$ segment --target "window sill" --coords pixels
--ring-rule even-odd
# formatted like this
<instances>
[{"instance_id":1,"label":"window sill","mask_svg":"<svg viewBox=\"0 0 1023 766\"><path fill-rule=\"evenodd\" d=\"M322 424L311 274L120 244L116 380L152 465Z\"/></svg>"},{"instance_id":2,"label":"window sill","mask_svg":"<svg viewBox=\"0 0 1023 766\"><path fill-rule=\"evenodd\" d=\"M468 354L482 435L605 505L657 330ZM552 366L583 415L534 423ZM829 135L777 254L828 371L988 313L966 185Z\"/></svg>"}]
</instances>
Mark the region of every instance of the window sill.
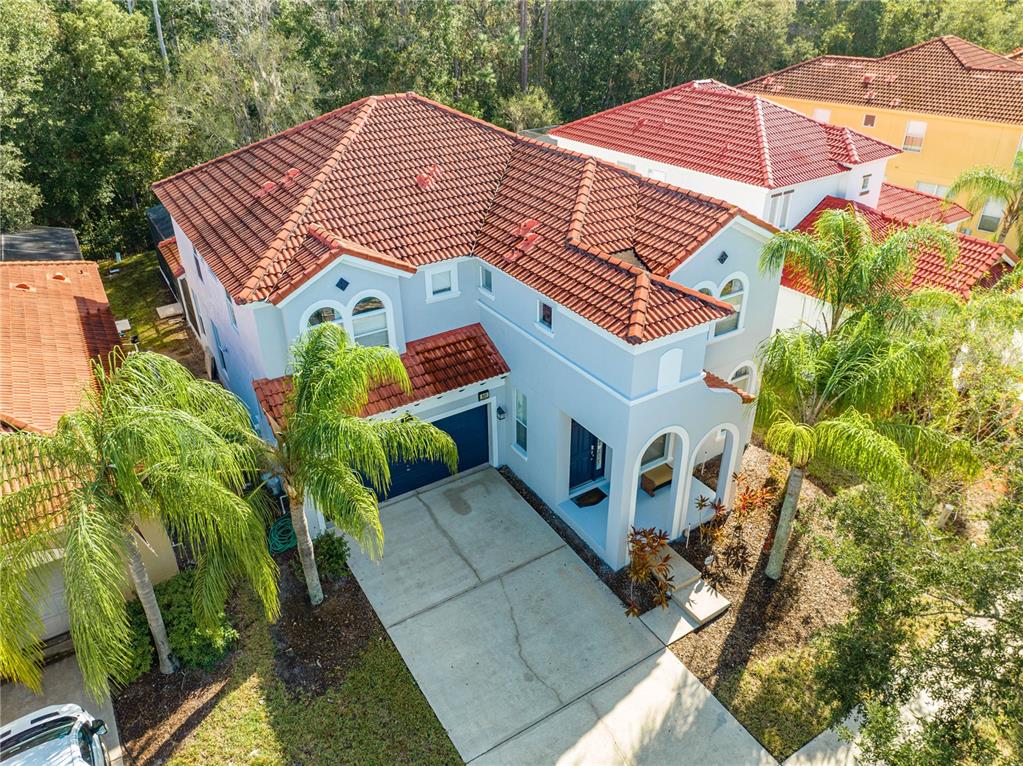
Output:
<instances>
[{"instance_id":1,"label":"window sill","mask_svg":"<svg viewBox=\"0 0 1023 766\"><path fill-rule=\"evenodd\" d=\"M431 294L426 299L426 303L436 303L459 297L461 293L458 291L452 291L439 294Z\"/></svg>"},{"instance_id":2,"label":"window sill","mask_svg":"<svg viewBox=\"0 0 1023 766\"><path fill-rule=\"evenodd\" d=\"M554 338L554 333L553 328L543 324L539 322L535 322L534 324L537 330L538 330L549 337Z\"/></svg>"},{"instance_id":3,"label":"window sill","mask_svg":"<svg viewBox=\"0 0 1023 766\"><path fill-rule=\"evenodd\" d=\"M479 290L479 294L489 299L490 300L494 300L495 296L492 290L488 290L480 286Z\"/></svg>"},{"instance_id":4,"label":"window sill","mask_svg":"<svg viewBox=\"0 0 1023 766\"><path fill-rule=\"evenodd\" d=\"M511 449L524 461L528 461L528 456L527 452L516 443L513 442L511 445Z\"/></svg>"}]
</instances>

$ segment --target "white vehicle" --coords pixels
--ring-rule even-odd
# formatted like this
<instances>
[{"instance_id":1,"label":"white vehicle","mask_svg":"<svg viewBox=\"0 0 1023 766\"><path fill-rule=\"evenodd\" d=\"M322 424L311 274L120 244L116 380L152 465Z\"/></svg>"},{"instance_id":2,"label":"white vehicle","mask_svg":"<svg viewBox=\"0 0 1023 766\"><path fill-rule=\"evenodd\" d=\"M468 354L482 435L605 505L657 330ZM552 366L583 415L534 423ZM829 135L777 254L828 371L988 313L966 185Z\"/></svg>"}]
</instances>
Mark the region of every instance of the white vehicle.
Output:
<instances>
[{"instance_id":1,"label":"white vehicle","mask_svg":"<svg viewBox=\"0 0 1023 766\"><path fill-rule=\"evenodd\" d=\"M7 766L109 766L109 761L101 737L108 729L101 719L96 719L76 704L47 706L5 725L0 733L0 763Z\"/></svg>"}]
</instances>

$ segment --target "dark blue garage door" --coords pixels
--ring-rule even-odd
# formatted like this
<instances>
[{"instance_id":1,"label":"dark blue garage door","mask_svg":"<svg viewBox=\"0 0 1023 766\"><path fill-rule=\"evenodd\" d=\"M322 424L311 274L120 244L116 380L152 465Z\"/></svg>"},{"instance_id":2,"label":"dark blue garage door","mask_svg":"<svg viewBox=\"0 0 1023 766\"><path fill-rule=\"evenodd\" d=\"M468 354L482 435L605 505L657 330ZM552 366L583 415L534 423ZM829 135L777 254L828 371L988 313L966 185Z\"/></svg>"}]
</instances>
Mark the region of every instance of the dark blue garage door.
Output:
<instances>
[{"instance_id":1,"label":"dark blue garage door","mask_svg":"<svg viewBox=\"0 0 1023 766\"><path fill-rule=\"evenodd\" d=\"M489 462L489 431L486 404L432 423L452 436L458 448L458 470L462 471ZM450 475L444 463L426 461L406 462L397 461L391 465L391 487L388 496L394 496L409 492L430 483L437 481Z\"/></svg>"}]
</instances>

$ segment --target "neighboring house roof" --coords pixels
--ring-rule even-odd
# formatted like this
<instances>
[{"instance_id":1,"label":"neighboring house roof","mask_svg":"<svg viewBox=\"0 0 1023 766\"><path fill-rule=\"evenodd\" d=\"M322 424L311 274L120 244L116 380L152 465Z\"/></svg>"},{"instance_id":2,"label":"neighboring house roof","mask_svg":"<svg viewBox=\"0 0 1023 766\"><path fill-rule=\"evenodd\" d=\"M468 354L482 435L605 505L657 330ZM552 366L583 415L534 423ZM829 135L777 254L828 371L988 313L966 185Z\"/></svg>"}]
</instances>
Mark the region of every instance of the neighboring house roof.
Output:
<instances>
[{"instance_id":1,"label":"neighboring house roof","mask_svg":"<svg viewBox=\"0 0 1023 766\"><path fill-rule=\"evenodd\" d=\"M767 188L782 187L843 172L850 166L899 154L898 148L843 127L821 123L797 112L713 80L698 80L674 87L555 128L551 135Z\"/></svg>"},{"instance_id":2,"label":"neighboring house roof","mask_svg":"<svg viewBox=\"0 0 1023 766\"><path fill-rule=\"evenodd\" d=\"M717 319L732 312L730 305L669 281L666 276L730 221L740 216L773 229L732 205L648 179L591 158L509 132L411 93L367 98L154 184L154 191L236 302L280 301L322 269L347 253L408 270L446 259L473 254L617 336L636 344ZM646 269L613 256L630 248Z\"/></svg>"},{"instance_id":3,"label":"neighboring house roof","mask_svg":"<svg viewBox=\"0 0 1023 766\"><path fill-rule=\"evenodd\" d=\"M0 262L0 422L12 428L45 432L53 430L62 414L79 405L83 391L93 380L91 360L98 355L106 356L118 342L119 338L96 263L87 261L73 262Z\"/></svg>"},{"instance_id":4,"label":"neighboring house roof","mask_svg":"<svg viewBox=\"0 0 1023 766\"><path fill-rule=\"evenodd\" d=\"M748 404L755 401L755 396L739 388L710 372L705 370L704 373L704 382L710 389L729 390L739 395L743 402Z\"/></svg>"},{"instance_id":5,"label":"neighboring house roof","mask_svg":"<svg viewBox=\"0 0 1023 766\"><path fill-rule=\"evenodd\" d=\"M930 221L946 224L955 223L972 218L972 214L968 209L954 202L946 202L944 198L885 182L882 184L877 209L884 214L911 223Z\"/></svg>"},{"instance_id":6,"label":"neighboring house roof","mask_svg":"<svg viewBox=\"0 0 1023 766\"><path fill-rule=\"evenodd\" d=\"M1018 124L1023 123L1023 61L1005 57L954 36L942 36L878 58L825 55L802 62L743 84L741 88L758 93L823 102L839 102L879 108L942 114L961 118Z\"/></svg>"},{"instance_id":7,"label":"neighboring house roof","mask_svg":"<svg viewBox=\"0 0 1023 766\"><path fill-rule=\"evenodd\" d=\"M395 385L377 387L370 392L368 402L361 414L365 416L383 412L508 373L508 366L481 325L477 323L409 342L401 357L410 379L413 393L409 397ZM291 376L284 376L272 379L256 379L252 384L258 401L276 429L283 421L286 399L291 390Z\"/></svg>"},{"instance_id":8,"label":"neighboring house roof","mask_svg":"<svg viewBox=\"0 0 1023 766\"><path fill-rule=\"evenodd\" d=\"M1015 255L1003 245L958 233L959 256L950 268L937 248L929 248L917 253L914 270L910 280L910 288L939 288L967 297L975 286L991 284L1002 273L1005 260L1016 261ZM894 230L909 226L909 222L888 216L876 209L856 202L830 196L824 198L794 229L810 233L815 220L824 210L852 208L867 221L875 240L882 241ZM782 277L782 285L813 296L810 280L786 264Z\"/></svg>"},{"instance_id":9,"label":"neighboring house roof","mask_svg":"<svg viewBox=\"0 0 1023 766\"><path fill-rule=\"evenodd\" d=\"M75 231L69 228L36 226L16 232L0 233L0 261L53 261L60 260L71 261L82 260L82 255Z\"/></svg>"},{"instance_id":10,"label":"neighboring house roof","mask_svg":"<svg viewBox=\"0 0 1023 766\"><path fill-rule=\"evenodd\" d=\"M1018 61L1023 61L1023 46L1022 46L1015 49L1005 56L1011 60Z\"/></svg>"},{"instance_id":11,"label":"neighboring house roof","mask_svg":"<svg viewBox=\"0 0 1023 766\"><path fill-rule=\"evenodd\" d=\"M171 271L172 275L175 279L184 275L184 271L175 237L171 236L158 243L157 247L166 262L168 267Z\"/></svg>"}]
</instances>

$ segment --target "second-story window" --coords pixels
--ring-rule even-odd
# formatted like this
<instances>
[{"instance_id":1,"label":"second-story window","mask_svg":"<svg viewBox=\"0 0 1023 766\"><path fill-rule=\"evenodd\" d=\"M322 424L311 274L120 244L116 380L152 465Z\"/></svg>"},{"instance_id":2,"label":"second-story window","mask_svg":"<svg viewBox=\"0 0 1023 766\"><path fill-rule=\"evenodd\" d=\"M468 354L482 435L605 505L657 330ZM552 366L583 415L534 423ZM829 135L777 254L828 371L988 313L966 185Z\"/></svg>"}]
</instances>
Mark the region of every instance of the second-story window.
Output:
<instances>
[{"instance_id":1,"label":"second-story window","mask_svg":"<svg viewBox=\"0 0 1023 766\"><path fill-rule=\"evenodd\" d=\"M779 228L786 228L793 191L792 189L787 191L771 194L768 212L768 221Z\"/></svg>"},{"instance_id":2,"label":"second-story window","mask_svg":"<svg viewBox=\"0 0 1023 766\"><path fill-rule=\"evenodd\" d=\"M907 124L903 145L903 150L910 152L921 152L927 127L927 123L923 121L919 121L909 120Z\"/></svg>"},{"instance_id":3,"label":"second-story window","mask_svg":"<svg viewBox=\"0 0 1023 766\"><path fill-rule=\"evenodd\" d=\"M331 306L324 306L313 311L306 324L311 327L324 323L329 323L341 321L341 314L337 309Z\"/></svg>"},{"instance_id":4,"label":"second-story window","mask_svg":"<svg viewBox=\"0 0 1023 766\"><path fill-rule=\"evenodd\" d=\"M983 209L977 226L978 230L991 233L997 230L1004 212L1004 207L1000 201L992 199L988 199Z\"/></svg>"},{"instance_id":5,"label":"second-story window","mask_svg":"<svg viewBox=\"0 0 1023 766\"><path fill-rule=\"evenodd\" d=\"M441 267L427 273L427 302L435 301L453 297L458 294L457 272L455 266L451 265Z\"/></svg>"},{"instance_id":6,"label":"second-story window","mask_svg":"<svg viewBox=\"0 0 1023 766\"><path fill-rule=\"evenodd\" d=\"M751 387L753 378L753 373L752 368L748 365L743 365L733 373L730 381L733 385L742 390L747 392L752 393Z\"/></svg>"},{"instance_id":7,"label":"second-story window","mask_svg":"<svg viewBox=\"0 0 1023 766\"><path fill-rule=\"evenodd\" d=\"M538 305L538 323L544 328L550 331L553 329L553 308L551 304L541 301Z\"/></svg>"},{"instance_id":8,"label":"second-story window","mask_svg":"<svg viewBox=\"0 0 1023 766\"><path fill-rule=\"evenodd\" d=\"M193 257L194 263L197 274L201 283L204 281L200 259L199 259L196 248L192 245Z\"/></svg>"},{"instance_id":9,"label":"second-story window","mask_svg":"<svg viewBox=\"0 0 1023 766\"><path fill-rule=\"evenodd\" d=\"M865 114L863 118L863 123L862 123L864 127L875 127L876 123L876 115L872 114Z\"/></svg>"},{"instance_id":10,"label":"second-story window","mask_svg":"<svg viewBox=\"0 0 1023 766\"><path fill-rule=\"evenodd\" d=\"M480 273L480 289L488 293L493 293L493 272L488 266L481 266Z\"/></svg>"},{"instance_id":11,"label":"second-story window","mask_svg":"<svg viewBox=\"0 0 1023 766\"><path fill-rule=\"evenodd\" d=\"M829 122L831 115L831 110L823 108L816 108L813 112L813 119L825 123Z\"/></svg>"},{"instance_id":12,"label":"second-story window","mask_svg":"<svg viewBox=\"0 0 1023 766\"><path fill-rule=\"evenodd\" d=\"M225 287L224 293L227 310L232 326L237 329L238 325L233 302Z\"/></svg>"},{"instance_id":13,"label":"second-story window","mask_svg":"<svg viewBox=\"0 0 1023 766\"><path fill-rule=\"evenodd\" d=\"M387 319L387 312L381 299L377 297L367 297L360 300L352 310L352 329L355 342L364 346L389 346L389 331Z\"/></svg>"},{"instance_id":14,"label":"second-story window","mask_svg":"<svg viewBox=\"0 0 1023 766\"><path fill-rule=\"evenodd\" d=\"M872 174L865 174L861 181L861 188L859 192L861 196L869 193L870 189L870 185Z\"/></svg>"},{"instance_id":15,"label":"second-story window","mask_svg":"<svg viewBox=\"0 0 1023 766\"><path fill-rule=\"evenodd\" d=\"M528 445L528 430L527 397L522 392L517 390L515 394L515 444L522 452L526 452Z\"/></svg>"},{"instance_id":16,"label":"second-story window","mask_svg":"<svg viewBox=\"0 0 1023 766\"><path fill-rule=\"evenodd\" d=\"M716 337L732 332L739 328L745 295L745 287L743 281L737 278L732 278L722 287L719 298L724 301L731 304L735 309L734 313L718 321L713 332Z\"/></svg>"}]
</instances>

